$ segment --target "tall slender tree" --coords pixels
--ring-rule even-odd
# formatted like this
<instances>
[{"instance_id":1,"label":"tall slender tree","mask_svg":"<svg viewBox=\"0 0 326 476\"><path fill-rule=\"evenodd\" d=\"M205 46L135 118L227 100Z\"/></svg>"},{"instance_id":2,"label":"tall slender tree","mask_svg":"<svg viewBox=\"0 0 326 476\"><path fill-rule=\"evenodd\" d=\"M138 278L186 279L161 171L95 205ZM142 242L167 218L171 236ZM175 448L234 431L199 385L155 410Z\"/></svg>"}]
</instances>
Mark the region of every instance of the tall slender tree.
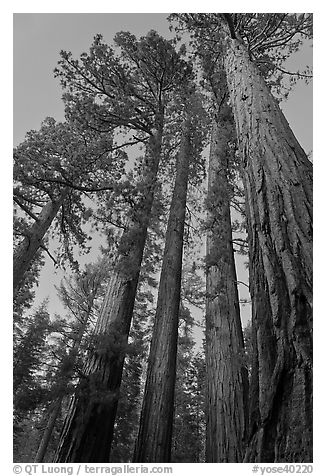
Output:
<instances>
[{"instance_id":1,"label":"tall slender tree","mask_svg":"<svg viewBox=\"0 0 326 476\"><path fill-rule=\"evenodd\" d=\"M229 168L234 152L234 126L230 109L224 97L219 105L212 128L209 160L207 205L208 211L208 227L206 265L206 290L207 294L206 311L206 343L207 387L207 403L206 462L243 462L248 424L248 377L244 359L244 349L233 247L230 211L230 198L232 191Z\"/></svg>"},{"instance_id":2,"label":"tall slender tree","mask_svg":"<svg viewBox=\"0 0 326 476\"><path fill-rule=\"evenodd\" d=\"M202 147L203 133L201 127L202 123L198 120L200 112L195 94L191 100L190 95L183 101L189 104L184 108L185 116L179 152L176 163L176 175L166 234L156 313L148 365L145 390L139 431L135 449L134 461L141 462L159 462L170 461L171 455L175 378L176 374L176 360L181 282L183 239L190 160L199 155ZM191 115L196 109L191 109L191 102L193 107L196 105L198 114L195 124ZM189 93L193 91L189 87Z\"/></svg>"}]
</instances>

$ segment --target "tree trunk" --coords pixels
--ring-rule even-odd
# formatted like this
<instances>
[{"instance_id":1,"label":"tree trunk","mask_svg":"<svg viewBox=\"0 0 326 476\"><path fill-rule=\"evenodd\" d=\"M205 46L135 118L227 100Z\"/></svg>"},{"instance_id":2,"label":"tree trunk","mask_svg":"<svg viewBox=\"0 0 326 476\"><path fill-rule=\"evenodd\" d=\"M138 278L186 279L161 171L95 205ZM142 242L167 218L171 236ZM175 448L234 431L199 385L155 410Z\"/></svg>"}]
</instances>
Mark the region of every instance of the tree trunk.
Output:
<instances>
[{"instance_id":1,"label":"tree trunk","mask_svg":"<svg viewBox=\"0 0 326 476\"><path fill-rule=\"evenodd\" d=\"M162 125L150 138L145 158L142 199L138 209L134 211L135 216L127 231L122 236L119 256L110 280L99 318L95 328L94 347L87 360L84 371L85 375L82 379L76 394L71 403L60 440L56 458L56 462L109 462L111 447L125 355L143 254L154 196L160 157L162 137Z\"/></svg>"},{"instance_id":2,"label":"tree trunk","mask_svg":"<svg viewBox=\"0 0 326 476\"><path fill-rule=\"evenodd\" d=\"M146 383L138 437L135 449L134 462L170 462L171 454L174 396L178 331L178 320L180 300L183 240L189 165L190 133L188 119L185 123L180 150L177 160L175 185L169 214L158 296L156 313L148 365Z\"/></svg>"},{"instance_id":3,"label":"tree trunk","mask_svg":"<svg viewBox=\"0 0 326 476\"><path fill-rule=\"evenodd\" d=\"M208 222L210 226L207 239L207 265L206 288L207 293L206 310L206 355L207 377L207 401L206 462L235 463L243 461L246 439L247 423L248 375L244 363L244 346L240 314L236 272L233 252L228 179L228 158L232 153L229 148L230 134L230 125L227 117L231 112L225 104L213 126L209 161L208 182Z\"/></svg>"},{"instance_id":4,"label":"tree trunk","mask_svg":"<svg viewBox=\"0 0 326 476\"><path fill-rule=\"evenodd\" d=\"M39 248L42 244L42 241L52 222L56 216L68 192L66 189L56 201L50 200L42 209L36 222L35 221L28 231L28 234L17 247L14 253L13 266L13 287L15 293L23 281L25 272L28 270Z\"/></svg>"},{"instance_id":5,"label":"tree trunk","mask_svg":"<svg viewBox=\"0 0 326 476\"><path fill-rule=\"evenodd\" d=\"M55 401L50 412L46 427L42 436L42 439L39 445L37 453L33 462L38 463L43 462L55 425L56 421L61 409L61 405L63 397L59 396Z\"/></svg>"},{"instance_id":6,"label":"tree trunk","mask_svg":"<svg viewBox=\"0 0 326 476\"><path fill-rule=\"evenodd\" d=\"M266 462L312 462L312 166L296 139L278 105L256 67L250 60L244 45L236 39L226 41L225 67L230 95L242 157L243 176L246 199L251 268L250 286L254 308L253 325L257 359L254 379L258 382L256 390L259 406L251 417L251 439L245 461Z\"/></svg>"}]
</instances>

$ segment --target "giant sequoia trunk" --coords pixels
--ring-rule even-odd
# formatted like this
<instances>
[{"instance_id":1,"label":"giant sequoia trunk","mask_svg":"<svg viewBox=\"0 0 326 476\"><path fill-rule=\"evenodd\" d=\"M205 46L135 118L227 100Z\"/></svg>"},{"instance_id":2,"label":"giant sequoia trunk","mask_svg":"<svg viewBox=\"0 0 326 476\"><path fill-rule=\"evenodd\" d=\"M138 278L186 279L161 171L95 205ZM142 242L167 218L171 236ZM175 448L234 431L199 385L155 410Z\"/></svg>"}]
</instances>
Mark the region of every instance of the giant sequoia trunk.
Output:
<instances>
[{"instance_id":1,"label":"giant sequoia trunk","mask_svg":"<svg viewBox=\"0 0 326 476\"><path fill-rule=\"evenodd\" d=\"M186 121L176 167L176 177L167 228L165 246L160 280L156 313L148 365L146 383L138 437L136 444L134 458L134 462L170 462L171 452L176 362L178 331L178 319L180 299L183 238L188 178L190 137L188 121Z\"/></svg>"},{"instance_id":2,"label":"giant sequoia trunk","mask_svg":"<svg viewBox=\"0 0 326 476\"><path fill-rule=\"evenodd\" d=\"M38 250L42 244L42 241L46 233L50 227L60 208L69 190L64 190L58 198L57 200L50 200L42 209L37 219L27 232L27 235L18 246L14 253L13 266L13 288L15 292L23 282L25 272L28 270Z\"/></svg>"},{"instance_id":3,"label":"giant sequoia trunk","mask_svg":"<svg viewBox=\"0 0 326 476\"><path fill-rule=\"evenodd\" d=\"M243 176L246 199L250 254L250 287L253 304L253 325L256 360L253 370L252 398L259 404L251 409L251 437L245 461L268 462L312 462L312 166L296 139L278 105L256 67L250 60L244 45L236 39L228 39L226 43L225 68L243 164Z\"/></svg>"},{"instance_id":4,"label":"giant sequoia trunk","mask_svg":"<svg viewBox=\"0 0 326 476\"><path fill-rule=\"evenodd\" d=\"M229 144L230 139L229 108L224 105L213 125L209 160L208 183L208 222L210 227L207 239L207 266L206 289L207 293L206 310L206 346L207 394L206 462L234 463L243 461L246 440L247 420L248 377L244 362L244 346L240 315L238 291L232 240L228 178L228 158L231 154Z\"/></svg>"},{"instance_id":5,"label":"giant sequoia trunk","mask_svg":"<svg viewBox=\"0 0 326 476\"><path fill-rule=\"evenodd\" d=\"M132 316L140 270L157 178L162 138L162 125L150 138L145 158L142 196L141 203L134 212L134 217L127 230L122 237L119 256L110 280L95 330L94 341L94 348L90 353L84 368L85 376L81 380L78 390L71 403L62 433L56 458L56 462L109 462L112 440L125 354Z\"/></svg>"}]
</instances>

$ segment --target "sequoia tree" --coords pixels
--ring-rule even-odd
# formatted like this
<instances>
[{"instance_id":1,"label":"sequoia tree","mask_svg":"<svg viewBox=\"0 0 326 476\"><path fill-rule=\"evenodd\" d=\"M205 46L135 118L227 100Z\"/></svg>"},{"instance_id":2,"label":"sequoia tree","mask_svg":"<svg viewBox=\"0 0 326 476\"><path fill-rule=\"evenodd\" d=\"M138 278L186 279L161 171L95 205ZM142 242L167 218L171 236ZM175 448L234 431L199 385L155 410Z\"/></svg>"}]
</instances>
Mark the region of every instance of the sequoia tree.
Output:
<instances>
[{"instance_id":1,"label":"sequoia tree","mask_svg":"<svg viewBox=\"0 0 326 476\"><path fill-rule=\"evenodd\" d=\"M280 93L284 74L296 75L283 69L282 62L302 44L302 38L311 37L312 14L186 14L181 16L196 35L217 49L222 56L237 133L246 201L247 224L249 239L250 285L253 308L253 343L255 360L252 367L249 441L245 461L271 462L312 461L312 225L312 165L295 137L276 100L271 93L270 86Z\"/></svg>"},{"instance_id":2,"label":"sequoia tree","mask_svg":"<svg viewBox=\"0 0 326 476\"><path fill-rule=\"evenodd\" d=\"M208 210L208 226L206 268L206 340L207 394L206 462L243 462L247 434L248 400L248 377L244 362L244 349L233 247L230 211L230 201L232 190L229 180L230 174L229 167L234 153L233 138L233 123L229 107L223 99L215 113L215 121L212 127L209 161L207 206Z\"/></svg>"},{"instance_id":3,"label":"sequoia tree","mask_svg":"<svg viewBox=\"0 0 326 476\"><path fill-rule=\"evenodd\" d=\"M226 48L224 62L231 102L236 124L239 146L241 151L249 236L250 276L250 290L253 301L253 326L255 334L258 362L255 369L259 383L259 414L251 424L251 438L246 457L246 461L281 462L312 461L312 165L296 139L279 106L254 63L250 59L243 42L231 35L225 41Z\"/></svg>"},{"instance_id":4,"label":"sequoia tree","mask_svg":"<svg viewBox=\"0 0 326 476\"><path fill-rule=\"evenodd\" d=\"M96 39L90 58L97 53L99 59L92 70L86 60L87 73L95 75L96 84L94 95L101 94L102 100L94 103L92 121L98 128L107 127L115 123L138 135L145 144L145 154L140 164L140 173L132 208L128 214L115 259L115 264L95 329L94 347L89 353L84 371L85 376L71 405L58 450L57 461L90 462L105 462L109 460L124 360L132 316L140 269L157 182L162 143L163 128L167 108L176 88L189 73L188 66L175 51L171 42L165 40L152 31L138 41L129 33L118 33L115 41L121 49L121 62L118 63L112 51ZM68 106L82 111L90 103L82 90L67 96ZM68 56L66 67L71 63Z\"/></svg>"},{"instance_id":5,"label":"sequoia tree","mask_svg":"<svg viewBox=\"0 0 326 476\"><path fill-rule=\"evenodd\" d=\"M143 403L138 436L135 448L134 461L139 462L165 462L171 460L171 453L176 365L178 330L178 321L180 301L184 223L185 225L186 202L189 174L190 159L196 160L202 149L203 132L198 99L196 105L196 95L184 98L185 117L182 132L179 152L176 161L176 174L167 227L155 318L147 371Z\"/></svg>"}]
</instances>

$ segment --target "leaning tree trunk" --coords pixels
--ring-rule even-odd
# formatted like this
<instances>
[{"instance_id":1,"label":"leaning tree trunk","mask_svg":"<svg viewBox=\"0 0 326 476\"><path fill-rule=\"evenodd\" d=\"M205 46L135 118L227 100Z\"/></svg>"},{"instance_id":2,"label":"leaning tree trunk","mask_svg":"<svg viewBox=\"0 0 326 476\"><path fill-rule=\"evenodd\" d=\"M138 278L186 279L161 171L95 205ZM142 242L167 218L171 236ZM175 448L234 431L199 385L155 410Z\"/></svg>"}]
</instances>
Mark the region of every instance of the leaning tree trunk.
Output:
<instances>
[{"instance_id":1,"label":"leaning tree trunk","mask_svg":"<svg viewBox=\"0 0 326 476\"><path fill-rule=\"evenodd\" d=\"M122 237L120 247L120 253L110 280L99 318L96 325L94 337L94 349L90 353L84 368L85 377L81 379L80 385L71 403L60 440L56 458L56 462L109 462L115 419L116 415L124 361L140 270L157 179L162 139L162 125L150 138L145 158L142 198L141 202L133 212L134 216L131 224Z\"/></svg>"},{"instance_id":2,"label":"leaning tree trunk","mask_svg":"<svg viewBox=\"0 0 326 476\"><path fill-rule=\"evenodd\" d=\"M233 154L230 150L230 122L228 118L231 112L225 104L219 111L217 119L213 126L209 160L208 183L208 222L209 230L207 238L206 313L206 356L207 382L206 463L237 463L243 461L246 439L248 410L247 406L248 392L248 376L244 361L244 343L240 315L238 291L232 239L230 208L230 187L228 183L228 159Z\"/></svg>"},{"instance_id":3,"label":"leaning tree trunk","mask_svg":"<svg viewBox=\"0 0 326 476\"><path fill-rule=\"evenodd\" d=\"M186 120L181 141L180 151L177 158L175 185L169 214L159 288L156 313L148 365L146 382L138 436L136 443L134 457L134 462L170 462L171 455L174 397L178 332L178 320L180 300L183 240L189 165L190 134L188 120Z\"/></svg>"},{"instance_id":4,"label":"leaning tree trunk","mask_svg":"<svg viewBox=\"0 0 326 476\"><path fill-rule=\"evenodd\" d=\"M245 461L266 462L293 462L312 461L312 166L296 139L278 105L242 43L236 39L228 39L226 43L225 67L230 95L242 157L243 176L246 199L251 269L250 285L254 309L254 327L257 358L255 373L256 391L259 407L255 409L251 424L251 438Z\"/></svg>"},{"instance_id":5,"label":"leaning tree trunk","mask_svg":"<svg viewBox=\"0 0 326 476\"><path fill-rule=\"evenodd\" d=\"M43 462L48 446L52 436L53 430L59 414L60 414L61 406L63 398L64 397L60 396L52 403L51 407L47 421L46 427L44 431L35 457L34 462L37 463Z\"/></svg>"},{"instance_id":6,"label":"leaning tree trunk","mask_svg":"<svg viewBox=\"0 0 326 476\"><path fill-rule=\"evenodd\" d=\"M42 209L37 219L26 233L25 237L15 250L13 262L13 286L14 292L18 290L24 279L24 275L29 268L38 250L42 244L42 241L52 222L56 216L68 192L67 190L64 190L58 198L57 200L50 200Z\"/></svg>"}]
</instances>

